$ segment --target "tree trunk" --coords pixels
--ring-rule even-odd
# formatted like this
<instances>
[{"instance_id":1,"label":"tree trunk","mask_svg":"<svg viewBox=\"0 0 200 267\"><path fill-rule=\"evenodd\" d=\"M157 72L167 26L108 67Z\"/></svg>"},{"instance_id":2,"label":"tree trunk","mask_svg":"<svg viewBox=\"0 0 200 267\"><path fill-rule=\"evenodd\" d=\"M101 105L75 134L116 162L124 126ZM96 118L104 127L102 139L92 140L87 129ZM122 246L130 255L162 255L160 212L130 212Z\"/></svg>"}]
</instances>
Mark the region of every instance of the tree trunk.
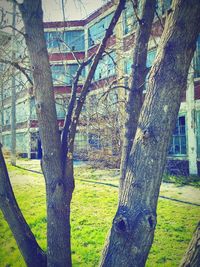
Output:
<instances>
[{"instance_id":1,"label":"tree trunk","mask_svg":"<svg viewBox=\"0 0 200 267\"><path fill-rule=\"evenodd\" d=\"M113 221L112 227L104 249L101 261L100 266L125 266L141 267L145 265L153 240L156 223L156 209L160 186L169 146L171 136L179 110L181 99L181 92L186 89L188 70L193 56L200 27L200 7L199 0L173 0L172 9L166 20L165 27L160 43L154 65L152 66L149 81L149 85L139 119L138 125L127 168L126 175L122 192L120 196L118 209Z\"/></svg>"},{"instance_id":2,"label":"tree trunk","mask_svg":"<svg viewBox=\"0 0 200 267\"><path fill-rule=\"evenodd\" d=\"M25 261L28 267L35 267L42 266L40 267L46 266L46 255L39 246L36 241L34 236L31 231L22 214L19 208L14 195L10 182L7 170L3 156L2 151L0 146L0 207L6 220L7 221L14 236Z\"/></svg>"},{"instance_id":3,"label":"tree trunk","mask_svg":"<svg viewBox=\"0 0 200 267\"><path fill-rule=\"evenodd\" d=\"M199 267L200 265L200 221L197 226L196 230L189 245L186 253L183 258L179 267Z\"/></svg>"},{"instance_id":4,"label":"tree trunk","mask_svg":"<svg viewBox=\"0 0 200 267\"><path fill-rule=\"evenodd\" d=\"M70 205L73 189L74 187L72 182L73 178L73 174L66 176L63 168L65 159L62 158L61 143L57 121L51 72L43 29L43 14L41 6L41 0L24 0L23 4L19 4L19 8L24 22L26 42L28 49L31 64L33 72L34 86L34 92L36 100L36 108L43 151L42 168L45 177L47 198L47 266L71 266L70 226Z\"/></svg>"},{"instance_id":5,"label":"tree trunk","mask_svg":"<svg viewBox=\"0 0 200 267\"><path fill-rule=\"evenodd\" d=\"M137 30L135 36L134 48L133 55L133 60L131 78L131 90L128 99L126 108L126 112L127 116L125 124L125 134L123 140L123 144L121 161L120 172L120 192L122 189L123 183L125 178L128 161L133 142L137 127L138 120L140 112L142 105L143 91L145 87L145 80L147 72L146 63L148 44L149 39L156 5L156 0L144 0L143 3L142 14L141 18L138 22Z\"/></svg>"}]
</instances>

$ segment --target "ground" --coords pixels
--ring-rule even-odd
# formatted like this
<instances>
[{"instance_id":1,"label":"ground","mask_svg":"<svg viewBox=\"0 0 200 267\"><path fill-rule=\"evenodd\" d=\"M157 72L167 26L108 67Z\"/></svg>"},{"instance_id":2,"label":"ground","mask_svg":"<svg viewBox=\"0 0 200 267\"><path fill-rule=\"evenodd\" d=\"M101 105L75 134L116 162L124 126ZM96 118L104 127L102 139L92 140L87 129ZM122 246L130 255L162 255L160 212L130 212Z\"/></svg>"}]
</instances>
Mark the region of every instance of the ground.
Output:
<instances>
[{"instance_id":1,"label":"ground","mask_svg":"<svg viewBox=\"0 0 200 267\"><path fill-rule=\"evenodd\" d=\"M117 187L119 174L119 170L97 170L84 166L75 167L76 187L73 197L72 210L72 250L73 266L89 267L98 266L99 259L108 230L110 228L117 204L117 195L118 191ZM160 195L166 199L159 198L158 211L158 222L153 246L146 267L163 266L178 266L185 250L192 236L193 231L197 223L200 219L200 198L199 189L189 186L178 186L174 184L166 183L162 183ZM9 171L16 196L23 213L42 248L46 249L46 219L44 178L40 173L40 165L38 160L17 160L18 169L9 165ZM8 226L0 213L0 266L7 266L21 267L25 266ZM33 171L26 171L28 169Z\"/></svg>"}]
</instances>

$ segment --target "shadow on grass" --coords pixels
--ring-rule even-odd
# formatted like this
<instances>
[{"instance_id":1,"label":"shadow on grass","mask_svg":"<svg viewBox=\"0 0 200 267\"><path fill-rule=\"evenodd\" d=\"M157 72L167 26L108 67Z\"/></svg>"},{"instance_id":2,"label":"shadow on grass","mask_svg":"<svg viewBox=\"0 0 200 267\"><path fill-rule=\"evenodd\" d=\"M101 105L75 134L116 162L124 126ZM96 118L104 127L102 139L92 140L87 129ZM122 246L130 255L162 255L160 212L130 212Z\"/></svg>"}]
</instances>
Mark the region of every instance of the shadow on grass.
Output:
<instances>
[{"instance_id":1,"label":"shadow on grass","mask_svg":"<svg viewBox=\"0 0 200 267\"><path fill-rule=\"evenodd\" d=\"M77 180L88 183L97 184L108 186L116 188L118 188L118 186L110 183L99 182L95 181L89 181L91 180L77 178ZM159 197L165 199L180 203L187 204L195 206L199 206L200 208L200 204L190 202L176 199L174 198L172 198L160 195ZM43 174L42 172L33 170L32 169L28 169L24 167L20 166L17 165L16 168L24 170L35 173L39 174Z\"/></svg>"}]
</instances>

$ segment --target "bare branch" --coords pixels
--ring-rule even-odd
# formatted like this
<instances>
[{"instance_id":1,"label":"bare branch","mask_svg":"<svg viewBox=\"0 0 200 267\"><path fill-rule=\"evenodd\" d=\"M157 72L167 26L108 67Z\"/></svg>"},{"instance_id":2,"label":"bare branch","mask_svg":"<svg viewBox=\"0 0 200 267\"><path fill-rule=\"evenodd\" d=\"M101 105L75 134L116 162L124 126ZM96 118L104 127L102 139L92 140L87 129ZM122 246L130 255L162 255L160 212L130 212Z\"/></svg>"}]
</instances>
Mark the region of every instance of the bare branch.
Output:
<instances>
[{"instance_id":1,"label":"bare branch","mask_svg":"<svg viewBox=\"0 0 200 267\"><path fill-rule=\"evenodd\" d=\"M68 135L72 117L73 111L75 107L76 95L78 86L78 82L83 69L86 66L91 62L94 56L93 54L87 61L86 61L81 64L78 69L72 86L72 91L71 98L69 102L67 115L66 115L64 123L62 135L61 139L62 143L63 156L65 156L67 153Z\"/></svg>"},{"instance_id":2,"label":"bare branch","mask_svg":"<svg viewBox=\"0 0 200 267\"><path fill-rule=\"evenodd\" d=\"M109 26L101 43L96 54L92 64L85 82L83 86L79 101L76 106L73 117L70 129L70 137L71 147L72 151L69 152L73 152L73 145L77 126L79 117L89 89L92 80L97 66L99 61L101 58L105 50L108 39L112 36L114 28L120 16L122 11L125 7L125 0L121 0L119 3L115 12Z\"/></svg>"},{"instance_id":3,"label":"bare branch","mask_svg":"<svg viewBox=\"0 0 200 267\"><path fill-rule=\"evenodd\" d=\"M27 72L27 68L22 68L24 67L20 66L18 62L13 62L8 60L0 59L1 64L2 63L9 64L13 66L18 70L23 73L23 74L27 79L32 86L33 84L33 82L30 77L27 73L26 70Z\"/></svg>"},{"instance_id":4,"label":"bare branch","mask_svg":"<svg viewBox=\"0 0 200 267\"><path fill-rule=\"evenodd\" d=\"M17 29L18 28L11 26L13 25L6 25L4 26L0 26L0 29L3 29L10 28L14 30L25 37L25 34L21 31Z\"/></svg>"}]
</instances>

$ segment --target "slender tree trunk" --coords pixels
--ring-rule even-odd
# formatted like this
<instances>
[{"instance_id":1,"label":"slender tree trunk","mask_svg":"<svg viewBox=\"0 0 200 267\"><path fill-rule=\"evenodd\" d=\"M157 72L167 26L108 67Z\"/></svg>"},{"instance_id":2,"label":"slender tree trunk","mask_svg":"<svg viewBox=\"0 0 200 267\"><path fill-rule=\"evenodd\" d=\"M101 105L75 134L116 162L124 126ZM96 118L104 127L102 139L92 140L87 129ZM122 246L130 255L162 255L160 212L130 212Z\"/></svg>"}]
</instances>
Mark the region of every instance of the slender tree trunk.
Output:
<instances>
[{"instance_id":1,"label":"slender tree trunk","mask_svg":"<svg viewBox=\"0 0 200 267\"><path fill-rule=\"evenodd\" d=\"M46 266L46 255L39 246L36 241L34 236L31 231L22 214L19 208L15 198L9 178L2 151L0 146L0 207L2 211L4 216L10 227L20 250L28 267L35 267L42 266L40 267Z\"/></svg>"},{"instance_id":2,"label":"slender tree trunk","mask_svg":"<svg viewBox=\"0 0 200 267\"><path fill-rule=\"evenodd\" d=\"M145 265L153 240L156 223L156 209L160 186L169 146L171 136L179 110L181 99L181 92L186 89L188 70L193 56L200 27L200 4L199 0L174 0L172 6L172 12L168 15L155 62L151 70L149 88L146 95L139 119L136 133L128 164L122 193L120 197L118 209L113 221L112 227L104 249L100 265L109 267L128 266L141 267Z\"/></svg>"},{"instance_id":3,"label":"slender tree trunk","mask_svg":"<svg viewBox=\"0 0 200 267\"><path fill-rule=\"evenodd\" d=\"M200 222L199 222L196 228L196 230L194 234L186 252L183 258L179 267L199 267L200 265Z\"/></svg>"},{"instance_id":4,"label":"slender tree trunk","mask_svg":"<svg viewBox=\"0 0 200 267\"><path fill-rule=\"evenodd\" d=\"M14 66L12 66L12 75L11 82L12 80L12 85L11 92L12 90L11 99L11 164L14 166L16 166L16 89L15 76L16 72ZM16 55L15 48L15 43L14 45L15 39L16 13L16 4L14 1L13 3L12 26L13 26L12 33L12 60L14 63L15 59L15 53Z\"/></svg>"},{"instance_id":5,"label":"slender tree trunk","mask_svg":"<svg viewBox=\"0 0 200 267\"><path fill-rule=\"evenodd\" d=\"M43 14L41 6L41 0L24 0L23 4L19 4L19 8L21 13L25 28L26 43L27 45L31 64L33 72L34 86L34 90L36 101L36 108L43 151L42 168L45 177L47 200L47 266L71 266L70 224L70 205L73 189L73 185L71 184L72 176L65 176L65 171L63 167L66 159L62 158L61 141L57 121L51 72L43 29Z\"/></svg>"},{"instance_id":6,"label":"slender tree trunk","mask_svg":"<svg viewBox=\"0 0 200 267\"><path fill-rule=\"evenodd\" d=\"M147 72L146 63L148 44L152 26L156 4L156 0L144 0L143 3L142 14L140 20L138 21L138 25L135 37L133 56L133 61L131 77L131 90L128 99L126 109L127 118L125 124L125 135L123 139L123 144L121 161L120 172L121 170L120 179L120 191L121 191L125 177L129 156L132 146L137 127L138 120L140 112L142 105L143 91L145 87L145 80Z\"/></svg>"}]
</instances>

